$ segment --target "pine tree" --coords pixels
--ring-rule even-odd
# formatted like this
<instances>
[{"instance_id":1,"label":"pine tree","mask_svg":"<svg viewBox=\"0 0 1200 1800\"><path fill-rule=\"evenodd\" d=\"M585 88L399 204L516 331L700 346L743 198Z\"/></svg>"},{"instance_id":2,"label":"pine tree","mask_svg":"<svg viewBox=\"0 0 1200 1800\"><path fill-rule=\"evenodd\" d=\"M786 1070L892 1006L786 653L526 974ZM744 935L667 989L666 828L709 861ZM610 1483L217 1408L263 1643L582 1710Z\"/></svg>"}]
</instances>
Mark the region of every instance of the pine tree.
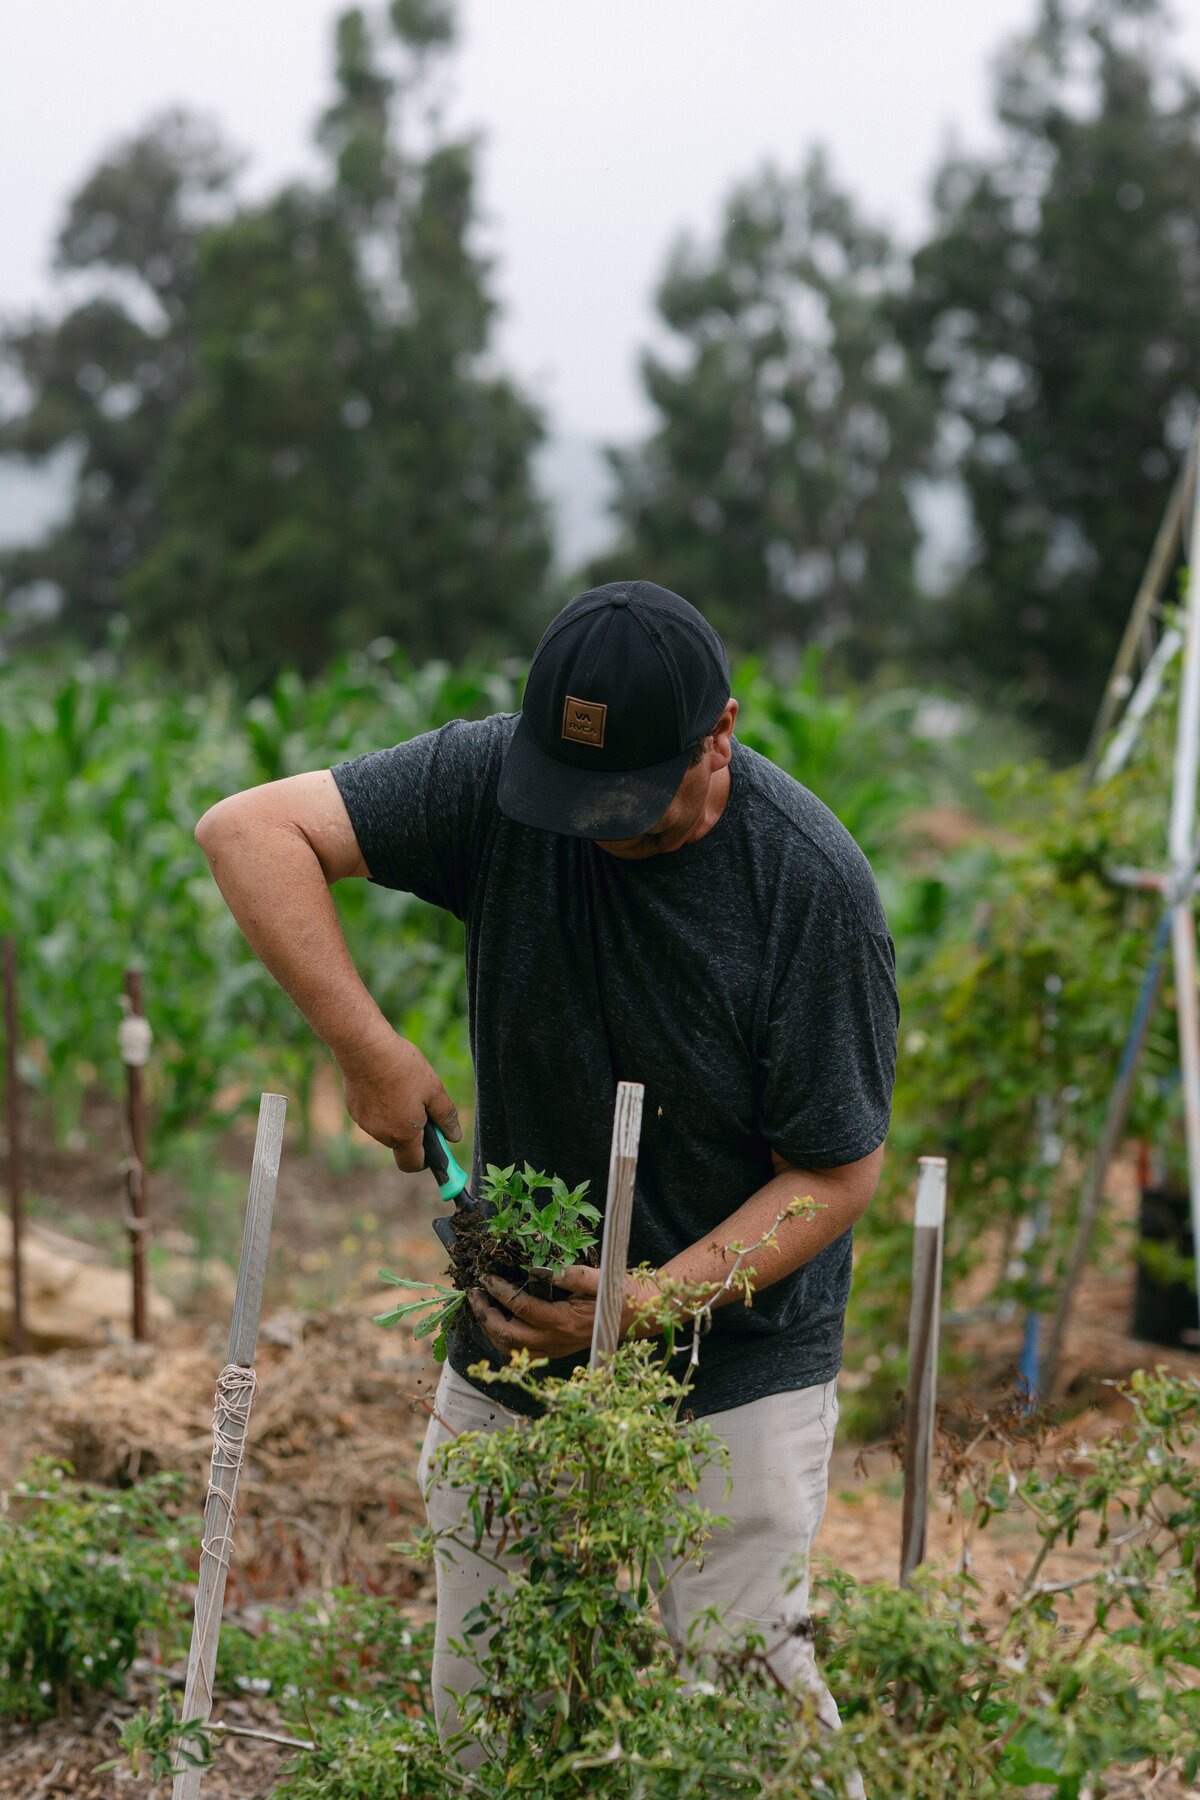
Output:
<instances>
[{"instance_id":1,"label":"pine tree","mask_svg":"<svg viewBox=\"0 0 1200 1800\"><path fill-rule=\"evenodd\" d=\"M976 539L971 568L944 608L940 638L949 669L992 690L1001 684L1069 751L1083 743L1193 419L1200 376L1200 91L1172 60L1162 8L1154 0L1045 0L1035 32L1011 47L999 66L995 103L1003 142L989 157L951 156L936 181L934 232L918 254L904 332L939 394L974 517Z\"/></svg>"},{"instance_id":2,"label":"pine tree","mask_svg":"<svg viewBox=\"0 0 1200 1800\"><path fill-rule=\"evenodd\" d=\"M6 331L1 347L16 399L0 425L0 453L40 463L67 445L77 454L77 481L71 514L36 546L9 554L0 565L0 579L10 614L20 618L32 593L49 590L61 597L65 622L89 644L101 641L120 602L121 579L157 539L163 495L163 451L172 419L195 378L193 323L197 243L206 222L227 203L236 161L210 129L174 111L153 122L104 158L71 201L56 247L55 264L61 274L88 280L92 291L55 319L35 318Z\"/></svg>"},{"instance_id":3,"label":"pine tree","mask_svg":"<svg viewBox=\"0 0 1200 1800\"><path fill-rule=\"evenodd\" d=\"M855 671L902 650L911 625L917 533L911 498L928 451L930 406L910 375L893 327L892 304L904 281L903 263L883 232L864 224L818 154L794 177L768 168L732 192L713 248L685 240L673 252L657 295L658 311L677 341L669 354L643 356L642 379L659 419L647 441L635 450L612 453L623 542L592 574L635 571L672 587L700 606L738 647L749 649L808 641L830 643Z\"/></svg>"},{"instance_id":4,"label":"pine tree","mask_svg":"<svg viewBox=\"0 0 1200 1800\"><path fill-rule=\"evenodd\" d=\"M453 42L453 13L444 0L397 0L384 12L350 9L337 22L335 98L317 127L326 169L315 181L291 184L258 206L233 206L187 238L188 287L179 308L179 377L140 450L155 500L143 532L123 540L113 560L102 606L67 582L69 619L122 607L139 642L196 671L229 666L251 687L285 665L311 672L340 650L388 634L418 658L511 648L525 640L538 608L550 554L545 515L532 483L530 456L542 436L539 418L510 381L490 370L486 353L495 313L485 264L473 247L475 145L443 132L436 109L438 66Z\"/></svg>"}]
</instances>

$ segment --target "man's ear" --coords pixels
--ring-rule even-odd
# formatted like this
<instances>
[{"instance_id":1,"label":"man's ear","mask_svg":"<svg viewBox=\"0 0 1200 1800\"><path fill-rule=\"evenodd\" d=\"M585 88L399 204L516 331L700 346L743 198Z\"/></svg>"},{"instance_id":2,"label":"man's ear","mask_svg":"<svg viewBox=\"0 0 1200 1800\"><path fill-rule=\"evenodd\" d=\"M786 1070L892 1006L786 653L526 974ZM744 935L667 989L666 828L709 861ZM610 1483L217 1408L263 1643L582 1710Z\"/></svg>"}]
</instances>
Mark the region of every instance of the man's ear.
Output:
<instances>
[{"instance_id":1,"label":"man's ear","mask_svg":"<svg viewBox=\"0 0 1200 1800\"><path fill-rule=\"evenodd\" d=\"M732 696L727 702L711 733L713 751L717 754L717 768L727 766L732 755L732 741L734 728L739 709L738 702Z\"/></svg>"}]
</instances>

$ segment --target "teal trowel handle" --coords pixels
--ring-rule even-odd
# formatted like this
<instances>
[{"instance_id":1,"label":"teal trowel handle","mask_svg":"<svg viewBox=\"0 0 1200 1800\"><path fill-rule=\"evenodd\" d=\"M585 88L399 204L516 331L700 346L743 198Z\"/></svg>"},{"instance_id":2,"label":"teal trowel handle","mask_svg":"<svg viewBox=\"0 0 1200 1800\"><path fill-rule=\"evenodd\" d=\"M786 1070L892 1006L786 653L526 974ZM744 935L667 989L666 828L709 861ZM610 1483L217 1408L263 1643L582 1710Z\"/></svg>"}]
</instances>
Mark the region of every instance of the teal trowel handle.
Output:
<instances>
[{"instance_id":1,"label":"teal trowel handle","mask_svg":"<svg viewBox=\"0 0 1200 1800\"><path fill-rule=\"evenodd\" d=\"M423 1134L423 1145L425 1153L425 1165L434 1175L442 1201L454 1201L467 1187L468 1177L458 1164L450 1150L445 1138L432 1122L427 1120Z\"/></svg>"}]
</instances>

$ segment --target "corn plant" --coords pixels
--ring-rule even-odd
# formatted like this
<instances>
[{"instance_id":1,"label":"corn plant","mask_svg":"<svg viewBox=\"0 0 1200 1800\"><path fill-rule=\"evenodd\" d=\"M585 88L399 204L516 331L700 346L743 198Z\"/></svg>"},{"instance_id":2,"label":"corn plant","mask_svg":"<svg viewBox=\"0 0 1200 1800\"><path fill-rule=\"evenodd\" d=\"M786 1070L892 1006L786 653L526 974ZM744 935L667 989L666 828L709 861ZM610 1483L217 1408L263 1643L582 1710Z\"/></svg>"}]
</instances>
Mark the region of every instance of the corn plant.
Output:
<instances>
[{"instance_id":1,"label":"corn plant","mask_svg":"<svg viewBox=\"0 0 1200 1800\"><path fill-rule=\"evenodd\" d=\"M331 763L464 717L514 709L519 701L519 666L459 671L439 662L415 670L383 639L309 682L288 673L247 704L219 680L201 694L180 689L162 669L126 663L121 645L73 663L61 655L0 661L0 831L5 846L0 931L16 935L21 961L24 1076L45 1095L60 1136L77 1125L84 1091L96 1085L119 1098L125 1082L115 1043L123 970L140 966L157 1043L148 1078L160 1142L212 1118L261 1088L265 1061L293 1095L302 1118L323 1053L290 1003L256 962L226 911L191 833L206 807L233 791ZM795 684L779 684L751 663L735 671L734 687L745 698L740 734L813 786L847 821L879 865L897 913L908 906L904 872L890 855L900 814L924 797L928 757L910 729L916 698L865 714L851 699L825 694L811 660ZM367 984L399 1032L416 1040L459 1091L470 1086L460 924L412 897L350 882L334 890L350 946Z\"/></svg>"},{"instance_id":2,"label":"corn plant","mask_svg":"<svg viewBox=\"0 0 1200 1800\"><path fill-rule=\"evenodd\" d=\"M60 1135L76 1125L84 1091L97 1085L120 1097L125 1079L115 1040L124 968L141 966L156 1043L148 1077L159 1141L214 1117L261 1087L264 1064L290 1089L302 1114L324 1054L291 1004L255 960L226 910L192 835L197 817L217 799L240 788L334 762L458 717L514 705L516 690L512 675L471 676L437 664L415 672L381 644L306 686L288 675L247 707L221 682L202 695L178 690L153 669L121 669L110 656L65 666L61 660L0 663L0 828L5 842L0 931L14 934L20 956L24 1077L46 1097ZM364 978L400 1033L417 1039L453 1084L469 1082L459 923L411 897L346 883L336 891L344 926Z\"/></svg>"}]
</instances>

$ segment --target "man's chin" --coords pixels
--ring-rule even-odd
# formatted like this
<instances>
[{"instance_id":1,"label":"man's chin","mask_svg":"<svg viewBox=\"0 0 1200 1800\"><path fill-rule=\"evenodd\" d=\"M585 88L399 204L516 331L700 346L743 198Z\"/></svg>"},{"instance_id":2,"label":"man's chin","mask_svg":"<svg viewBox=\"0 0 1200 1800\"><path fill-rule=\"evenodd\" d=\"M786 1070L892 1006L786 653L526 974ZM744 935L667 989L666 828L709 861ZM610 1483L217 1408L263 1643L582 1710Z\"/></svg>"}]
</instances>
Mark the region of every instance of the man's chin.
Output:
<instances>
[{"instance_id":1,"label":"man's chin","mask_svg":"<svg viewBox=\"0 0 1200 1800\"><path fill-rule=\"evenodd\" d=\"M606 854L625 860L639 860L659 854L661 849L660 840L656 837L647 836L639 839L614 841L600 840L592 840Z\"/></svg>"}]
</instances>

